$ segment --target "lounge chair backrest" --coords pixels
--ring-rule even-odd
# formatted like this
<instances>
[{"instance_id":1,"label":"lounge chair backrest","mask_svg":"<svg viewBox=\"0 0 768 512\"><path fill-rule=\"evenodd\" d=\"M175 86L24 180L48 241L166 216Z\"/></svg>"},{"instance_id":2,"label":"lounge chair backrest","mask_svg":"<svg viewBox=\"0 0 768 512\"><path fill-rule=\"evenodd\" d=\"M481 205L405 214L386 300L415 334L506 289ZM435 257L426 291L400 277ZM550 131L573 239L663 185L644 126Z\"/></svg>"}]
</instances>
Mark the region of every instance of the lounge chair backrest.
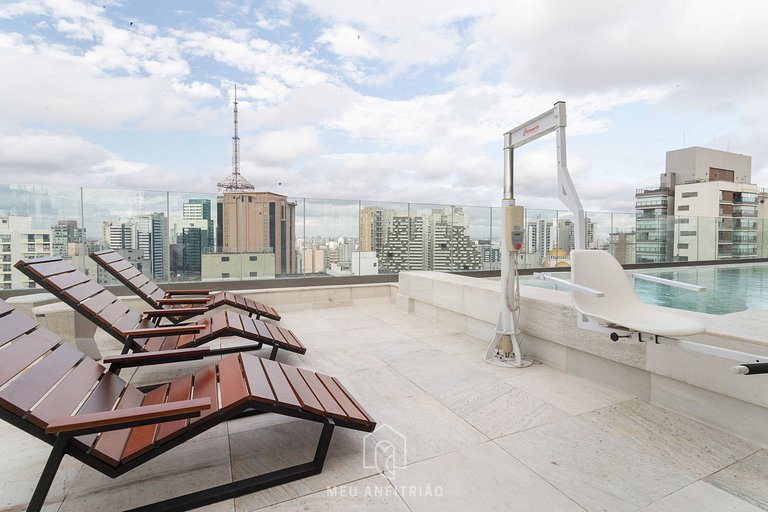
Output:
<instances>
[{"instance_id":1,"label":"lounge chair backrest","mask_svg":"<svg viewBox=\"0 0 768 512\"><path fill-rule=\"evenodd\" d=\"M154 309L161 309L162 305L158 301L166 296L166 292L151 280L144 274L115 250L110 249L91 253L89 256L134 293L150 304Z\"/></svg>"},{"instance_id":2,"label":"lounge chair backrest","mask_svg":"<svg viewBox=\"0 0 768 512\"><path fill-rule=\"evenodd\" d=\"M16 267L58 298L108 332L117 334L120 338L125 339L125 332L135 328L141 320L141 315L130 308L117 297L91 278L61 258L23 259L15 264Z\"/></svg>"},{"instance_id":3,"label":"lounge chair backrest","mask_svg":"<svg viewBox=\"0 0 768 512\"><path fill-rule=\"evenodd\" d=\"M141 404L144 394L98 363L94 361L55 334L39 326L36 322L0 300L0 388L0 408L11 415L11 422L39 438L52 444L56 436L46 434L45 429L52 420L77 414L109 411L115 407L122 408ZM75 439L75 445L85 452L91 450L92 455L106 462L116 458L111 447L118 435L127 435L127 431L116 431L97 440L96 434L81 436Z\"/></svg>"},{"instance_id":4,"label":"lounge chair backrest","mask_svg":"<svg viewBox=\"0 0 768 512\"><path fill-rule=\"evenodd\" d=\"M610 313L623 312L640 303L625 271L614 257L609 252L598 250L572 250L571 255L571 281L576 284L588 287L605 293L605 297L596 297L575 291L571 293L573 303L577 310L585 314L606 318L612 316Z\"/></svg>"}]
</instances>

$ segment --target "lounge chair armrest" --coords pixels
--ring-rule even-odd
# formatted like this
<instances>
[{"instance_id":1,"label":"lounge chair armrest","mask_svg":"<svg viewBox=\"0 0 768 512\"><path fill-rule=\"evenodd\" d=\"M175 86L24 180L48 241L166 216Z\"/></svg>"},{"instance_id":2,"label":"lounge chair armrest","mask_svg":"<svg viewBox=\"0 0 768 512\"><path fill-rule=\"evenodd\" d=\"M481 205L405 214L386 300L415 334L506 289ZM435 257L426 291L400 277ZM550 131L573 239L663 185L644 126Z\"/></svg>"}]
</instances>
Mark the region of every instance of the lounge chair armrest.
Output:
<instances>
[{"instance_id":1,"label":"lounge chair armrest","mask_svg":"<svg viewBox=\"0 0 768 512\"><path fill-rule=\"evenodd\" d=\"M144 311L144 315L149 318L157 317L180 316L192 316L205 313L209 310L206 308L173 308L171 309L160 309Z\"/></svg>"},{"instance_id":2,"label":"lounge chair armrest","mask_svg":"<svg viewBox=\"0 0 768 512\"><path fill-rule=\"evenodd\" d=\"M125 335L133 338L142 337L155 337L171 335L194 334L205 328L205 325L199 324L191 324L193 325L170 326L136 329L125 332Z\"/></svg>"},{"instance_id":3,"label":"lounge chair armrest","mask_svg":"<svg viewBox=\"0 0 768 512\"><path fill-rule=\"evenodd\" d=\"M134 353L109 357L103 359L102 364L111 364L111 367L121 367L119 368L138 366L159 364L173 362L201 359L210 354L210 347L197 347L195 348L181 349L161 351Z\"/></svg>"},{"instance_id":4,"label":"lounge chair armrest","mask_svg":"<svg viewBox=\"0 0 768 512\"><path fill-rule=\"evenodd\" d=\"M56 419L49 423L45 432L49 434L66 432L72 435L82 435L97 432L102 432L143 425L160 423L199 416L200 412L211 408L211 401L209 397L195 399L122 409L87 414Z\"/></svg>"},{"instance_id":5,"label":"lounge chair armrest","mask_svg":"<svg viewBox=\"0 0 768 512\"><path fill-rule=\"evenodd\" d=\"M166 296L171 297L175 295L206 295L210 294L211 290L199 289L192 289L188 290L174 290L166 291Z\"/></svg>"},{"instance_id":6,"label":"lounge chair armrest","mask_svg":"<svg viewBox=\"0 0 768 512\"><path fill-rule=\"evenodd\" d=\"M189 297L185 298L165 298L157 300L157 303L162 304L203 304L208 302L211 300L207 297Z\"/></svg>"}]
</instances>

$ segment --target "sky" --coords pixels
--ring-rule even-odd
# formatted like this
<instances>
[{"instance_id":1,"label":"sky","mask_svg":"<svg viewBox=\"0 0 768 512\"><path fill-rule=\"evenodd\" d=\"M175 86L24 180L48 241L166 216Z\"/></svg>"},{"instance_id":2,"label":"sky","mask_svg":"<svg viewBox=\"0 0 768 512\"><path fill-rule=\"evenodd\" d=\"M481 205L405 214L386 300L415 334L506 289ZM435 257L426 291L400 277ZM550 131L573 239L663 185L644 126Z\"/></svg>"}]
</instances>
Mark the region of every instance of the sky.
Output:
<instances>
[{"instance_id":1,"label":"sky","mask_svg":"<svg viewBox=\"0 0 768 512\"><path fill-rule=\"evenodd\" d=\"M552 107L556 101L566 101L568 168L586 210L632 212L635 189L658 185L667 151L696 145L752 155L753 183L768 187L768 39L765 35L768 3L761 0L571 1L396 0L148 1L0 0L0 182L100 189L144 189L211 194L232 171L233 95L237 85L242 175L258 189L297 197L488 206L499 206L503 190L503 133ZM515 155L515 199L528 208L565 208L556 198L555 138L552 134L518 150Z\"/></svg>"}]
</instances>

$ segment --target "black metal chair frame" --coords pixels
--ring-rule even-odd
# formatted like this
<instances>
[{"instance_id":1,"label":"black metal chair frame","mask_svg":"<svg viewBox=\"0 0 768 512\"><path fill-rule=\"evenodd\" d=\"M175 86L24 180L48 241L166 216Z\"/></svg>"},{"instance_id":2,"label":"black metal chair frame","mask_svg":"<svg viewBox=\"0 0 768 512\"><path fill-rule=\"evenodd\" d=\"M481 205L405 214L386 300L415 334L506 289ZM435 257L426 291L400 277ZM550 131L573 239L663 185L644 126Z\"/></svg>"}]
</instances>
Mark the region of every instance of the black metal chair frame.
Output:
<instances>
[{"instance_id":1,"label":"black metal chair frame","mask_svg":"<svg viewBox=\"0 0 768 512\"><path fill-rule=\"evenodd\" d=\"M77 436L183 419L199 416L200 412L195 412L145 420L125 422L107 427L93 427L52 435L11 413L0 408L0 418L53 446L27 509L28 512L40 512L64 455L69 455L111 478L116 478L168 451L224 421L252 415L272 412L324 424L312 460L304 463L187 494L130 510L130 512L169 511L184 511L240 496L314 475L319 474L322 470L335 425L364 431L356 424L254 402L250 402L218 416L217 421L209 420L205 423L158 446L146 453L116 467L110 465L86 453L70 442Z\"/></svg>"}]
</instances>

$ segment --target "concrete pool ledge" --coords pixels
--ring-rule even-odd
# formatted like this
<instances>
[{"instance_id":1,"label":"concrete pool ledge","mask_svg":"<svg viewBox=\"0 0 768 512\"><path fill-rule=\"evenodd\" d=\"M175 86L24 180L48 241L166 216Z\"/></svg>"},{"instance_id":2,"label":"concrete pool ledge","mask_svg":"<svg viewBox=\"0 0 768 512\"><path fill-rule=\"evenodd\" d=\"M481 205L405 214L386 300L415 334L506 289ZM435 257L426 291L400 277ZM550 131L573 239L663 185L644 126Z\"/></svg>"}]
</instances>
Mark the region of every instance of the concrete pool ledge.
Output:
<instances>
[{"instance_id":1,"label":"concrete pool ledge","mask_svg":"<svg viewBox=\"0 0 768 512\"><path fill-rule=\"evenodd\" d=\"M677 347L621 340L613 342L604 334L578 329L569 293L536 287L521 286L520 327L523 333L523 354L557 367L567 372L614 388L654 404L679 412L768 448L768 432L763 426L768 423L768 375L740 376L729 372L734 362L726 359L687 351ZM401 272L395 303L401 310L455 327L478 338L490 340L494 333L499 309L499 281L433 272ZM684 311L705 323L707 332L689 340L768 356L768 345L764 333L768 333L768 311L748 311L723 315L712 315ZM510 369L509 372L524 372L526 369Z\"/></svg>"}]
</instances>

